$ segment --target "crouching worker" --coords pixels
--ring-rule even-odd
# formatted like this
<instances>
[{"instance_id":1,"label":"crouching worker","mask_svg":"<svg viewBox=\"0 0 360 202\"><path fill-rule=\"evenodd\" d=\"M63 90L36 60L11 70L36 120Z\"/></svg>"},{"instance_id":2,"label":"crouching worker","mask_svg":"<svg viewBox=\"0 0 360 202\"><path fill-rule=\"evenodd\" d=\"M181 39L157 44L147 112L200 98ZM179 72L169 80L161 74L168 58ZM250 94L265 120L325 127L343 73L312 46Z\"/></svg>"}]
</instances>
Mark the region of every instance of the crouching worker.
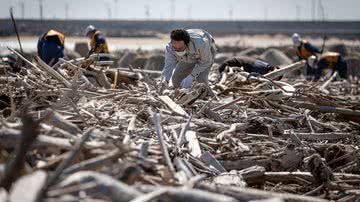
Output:
<instances>
[{"instance_id":1,"label":"crouching worker","mask_svg":"<svg viewBox=\"0 0 360 202\"><path fill-rule=\"evenodd\" d=\"M219 72L222 73L226 70L226 67L243 67L243 70L249 73L257 73L263 75L275 70L275 69L279 69L279 67L274 65L272 65L264 61L257 59L249 57L243 56L239 56L241 57L237 57L230 59L226 60L223 64L221 64L219 68Z\"/></svg>"},{"instance_id":2,"label":"crouching worker","mask_svg":"<svg viewBox=\"0 0 360 202\"><path fill-rule=\"evenodd\" d=\"M65 36L61 33L55 30L49 30L49 31L41 35L38 41L37 45L37 49L38 55L44 62L50 66L51 66L58 62L59 58L63 58L64 56L64 44Z\"/></svg>"},{"instance_id":3,"label":"crouching worker","mask_svg":"<svg viewBox=\"0 0 360 202\"><path fill-rule=\"evenodd\" d=\"M88 54L88 56L95 53L110 53L109 50L108 45L106 41L105 36L93 26L91 25L89 25L86 29L85 31L86 35L90 40L90 50ZM109 60L109 57L101 57L100 56L99 61Z\"/></svg>"},{"instance_id":4,"label":"crouching worker","mask_svg":"<svg viewBox=\"0 0 360 202\"><path fill-rule=\"evenodd\" d=\"M295 33L292 35L292 39L295 49L296 47L296 54L298 57L299 61L305 59L303 60L307 60L310 56L317 54L321 54L322 52L322 50L321 50L307 41L302 39L299 34Z\"/></svg>"},{"instance_id":5,"label":"crouching worker","mask_svg":"<svg viewBox=\"0 0 360 202\"><path fill-rule=\"evenodd\" d=\"M162 84L167 87L171 78L174 88L184 88L189 89L195 80L201 83L208 83L208 76L212 65L214 61L216 51L214 38L207 32L200 29L190 29L186 30L182 29L176 29L171 32L170 37L171 40L166 47L165 54L165 62L162 74Z\"/></svg>"},{"instance_id":6,"label":"crouching worker","mask_svg":"<svg viewBox=\"0 0 360 202\"><path fill-rule=\"evenodd\" d=\"M322 75L324 70L326 69L330 69L332 70L332 74L336 71L337 71L340 78L343 79L347 79L347 64L346 62L340 54L336 52L328 52L318 56L314 56L314 55L308 58L307 64L308 64L306 75L306 79L309 80L319 80Z\"/></svg>"}]
</instances>

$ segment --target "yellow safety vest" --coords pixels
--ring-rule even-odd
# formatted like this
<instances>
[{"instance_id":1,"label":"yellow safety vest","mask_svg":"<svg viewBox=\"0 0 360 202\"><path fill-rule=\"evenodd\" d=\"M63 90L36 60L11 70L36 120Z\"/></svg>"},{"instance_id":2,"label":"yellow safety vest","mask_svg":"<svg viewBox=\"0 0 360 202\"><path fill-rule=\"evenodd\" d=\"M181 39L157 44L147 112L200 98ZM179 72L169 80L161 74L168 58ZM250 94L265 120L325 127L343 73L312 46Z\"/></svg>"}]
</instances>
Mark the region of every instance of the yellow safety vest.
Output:
<instances>
[{"instance_id":1,"label":"yellow safety vest","mask_svg":"<svg viewBox=\"0 0 360 202\"><path fill-rule=\"evenodd\" d=\"M109 53L108 45L107 44L105 40L105 43L101 44L99 47L94 50L94 53ZM99 31L96 31L92 37L90 41L90 48L93 49L94 49L96 42L96 36L101 35L99 34L103 34Z\"/></svg>"},{"instance_id":2,"label":"yellow safety vest","mask_svg":"<svg viewBox=\"0 0 360 202\"><path fill-rule=\"evenodd\" d=\"M305 41L302 41L300 46L297 49L297 53L296 51L297 56L301 58L302 59L306 59L310 57L310 56L314 54L305 48L305 44L309 42Z\"/></svg>"},{"instance_id":3,"label":"yellow safety vest","mask_svg":"<svg viewBox=\"0 0 360 202\"><path fill-rule=\"evenodd\" d=\"M339 53L335 52L327 52L325 53L320 56L320 60L325 60L325 61L327 65L325 68L331 68L338 63L339 59L341 55Z\"/></svg>"}]
</instances>

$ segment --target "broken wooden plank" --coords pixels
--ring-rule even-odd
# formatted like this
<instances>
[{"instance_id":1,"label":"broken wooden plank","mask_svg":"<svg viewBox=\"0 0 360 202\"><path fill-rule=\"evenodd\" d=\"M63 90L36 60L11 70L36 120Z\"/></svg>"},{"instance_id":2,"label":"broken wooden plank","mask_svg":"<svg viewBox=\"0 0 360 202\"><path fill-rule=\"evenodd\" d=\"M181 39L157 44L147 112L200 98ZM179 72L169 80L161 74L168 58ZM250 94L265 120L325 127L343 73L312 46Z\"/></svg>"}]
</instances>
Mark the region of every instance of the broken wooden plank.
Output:
<instances>
[{"instance_id":1,"label":"broken wooden plank","mask_svg":"<svg viewBox=\"0 0 360 202\"><path fill-rule=\"evenodd\" d=\"M10 197L9 197L11 202L25 202L23 201L32 202L37 202L37 197L39 193L44 185L46 181L47 175L45 171L40 170L28 175L22 177L16 181L11 189L10 193Z\"/></svg>"},{"instance_id":2,"label":"broken wooden plank","mask_svg":"<svg viewBox=\"0 0 360 202\"><path fill-rule=\"evenodd\" d=\"M179 105L174 102L170 97L166 96L159 96L159 99L164 103L175 113L182 116L188 116L187 112Z\"/></svg>"},{"instance_id":3,"label":"broken wooden plank","mask_svg":"<svg viewBox=\"0 0 360 202\"><path fill-rule=\"evenodd\" d=\"M190 154L195 157L199 158L201 155L202 154L198 139L197 140L196 132L194 131L187 131L185 134L185 138L187 142L188 147L190 151Z\"/></svg>"},{"instance_id":4,"label":"broken wooden plank","mask_svg":"<svg viewBox=\"0 0 360 202\"><path fill-rule=\"evenodd\" d=\"M227 172L226 170L220 163L211 153L207 151L208 152L203 153L200 157L201 160L209 166L215 168L218 172L218 174L225 172Z\"/></svg>"},{"instance_id":5,"label":"broken wooden plank","mask_svg":"<svg viewBox=\"0 0 360 202\"><path fill-rule=\"evenodd\" d=\"M289 73L298 69L303 68L306 63L306 61L305 60L301 60L301 61L294 63L273 71L268 73L264 75L267 78L274 79L280 76L282 76L287 73Z\"/></svg>"}]
</instances>

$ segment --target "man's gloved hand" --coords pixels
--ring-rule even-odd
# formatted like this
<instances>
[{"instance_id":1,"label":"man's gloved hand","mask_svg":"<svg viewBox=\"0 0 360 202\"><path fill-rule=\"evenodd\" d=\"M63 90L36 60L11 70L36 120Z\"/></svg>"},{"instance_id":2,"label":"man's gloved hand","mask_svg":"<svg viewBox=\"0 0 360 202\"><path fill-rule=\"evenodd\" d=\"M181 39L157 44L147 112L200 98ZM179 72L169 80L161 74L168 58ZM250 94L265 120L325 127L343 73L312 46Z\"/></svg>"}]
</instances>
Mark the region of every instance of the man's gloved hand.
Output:
<instances>
[{"instance_id":1,"label":"man's gloved hand","mask_svg":"<svg viewBox=\"0 0 360 202\"><path fill-rule=\"evenodd\" d=\"M190 89L194 80L194 78L190 73L186 78L182 80L181 84L181 88Z\"/></svg>"}]
</instances>

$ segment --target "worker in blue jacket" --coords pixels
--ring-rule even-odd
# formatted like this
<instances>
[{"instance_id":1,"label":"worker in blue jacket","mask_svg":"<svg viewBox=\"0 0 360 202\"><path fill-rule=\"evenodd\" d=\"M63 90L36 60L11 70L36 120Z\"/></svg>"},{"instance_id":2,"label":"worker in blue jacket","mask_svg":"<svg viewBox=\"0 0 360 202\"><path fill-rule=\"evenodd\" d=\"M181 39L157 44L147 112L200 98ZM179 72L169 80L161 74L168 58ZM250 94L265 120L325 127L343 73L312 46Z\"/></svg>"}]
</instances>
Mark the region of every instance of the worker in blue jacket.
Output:
<instances>
[{"instance_id":1,"label":"worker in blue jacket","mask_svg":"<svg viewBox=\"0 0 360 202\"><path fill-rule=\"evenodd\" d=\"M307 41L302 39L299 34L295 33L292 36L292 40L294 45L296 49L296 53L300 61L301 60L306 60L311 56L317 54L321 54L322 52L322 50L321 50Z\"/></svg>"},{"instance_id":2,"label":"worker in blue jacket","mask_svg":"<svg viewBox=\"0 0 360 202\"><path fill-rule=\"evenodd\" d=\"M264 61L257 59L245 56L238 56L240 57L235 57L227 60L222 64L220 65L219 70L220 73L224 72L227 66L230 67L243 67L243 70L249 73L257 73L263 75L280 68L275 65L272 65Z\"/></svg>"},{"instance_id":3,"label":"worker in blue jacket","mask_svg":"<svg viewBox=\"0 0 360 202\"><path fill-rule=\"evenodd\" d=\"M315 81L319 80L322 75L324 70L326 69L330 69L332 70L332 74L336 71L337 71L340 78L343 79L347 79L347 63L346 61L339 53L335 52L327 52L319 56L309 56L307 64L308 62L309 67L313 69L313 71L312 72L307 74L306 76L307 80L315 80Z\"/></svg>"},{"instance_id":4,"label":"worker in blue jacket","mask_svg":"<svg viewBox=\"0 0 360 202\"><path fill-rule=\"evenodd\" d=\"M86 36L90 39L90 50L88 54L90 56L91 54L98 53L110 53L106 40L104 35L92 25L90 25L86 28L85 32ZM109 58L107 57L101 57L100 60L109 60Z\"/></svg>"},{"instance_id":5,"label":"worker in blue jacket","mask_svg":"<svg viewBox=\"0 0 360 202\"><path fill-rule=\"evenodd\" d=\"M64 42L65 38L64 34L61 33L55 30L49 30L49 31L45 33L40 36L38 41L37 48L38 55L42 61L43 60L47 65L51 66L58 62L59 58L63 58L64 56Z\"/></svg>"}]
</instances>

